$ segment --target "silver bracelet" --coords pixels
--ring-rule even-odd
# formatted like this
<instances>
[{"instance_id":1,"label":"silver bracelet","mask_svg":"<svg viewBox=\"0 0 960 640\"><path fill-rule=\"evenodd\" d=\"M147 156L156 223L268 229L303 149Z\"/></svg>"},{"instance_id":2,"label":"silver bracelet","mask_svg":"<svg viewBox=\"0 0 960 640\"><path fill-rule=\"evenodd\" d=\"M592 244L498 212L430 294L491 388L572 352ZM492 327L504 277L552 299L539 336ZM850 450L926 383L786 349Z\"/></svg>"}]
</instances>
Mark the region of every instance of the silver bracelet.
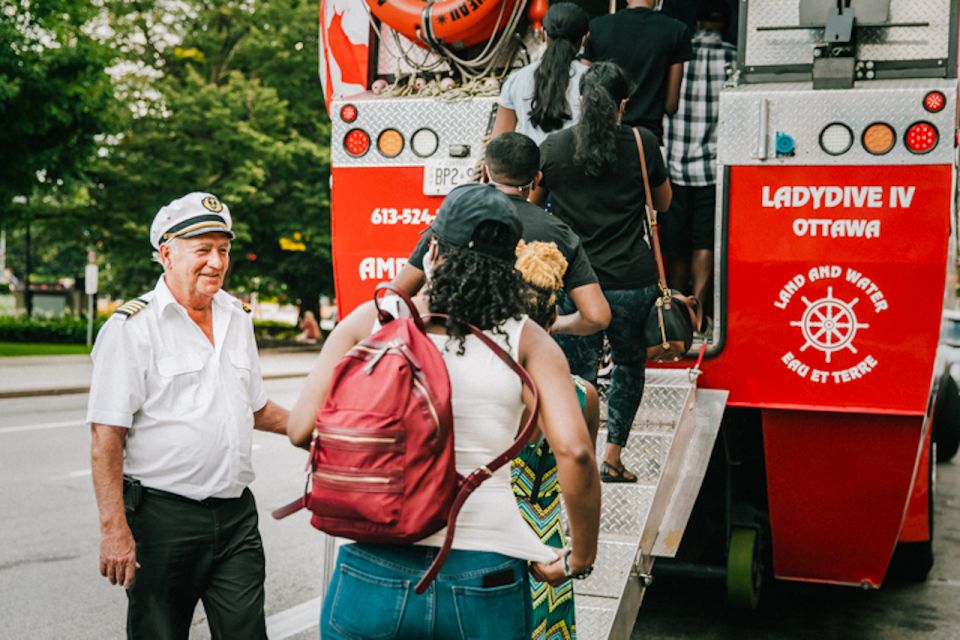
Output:
<instances>
[{"instance_id":1,"label":"silver bracelet","mask_svg":"<svg viewBox=\"0 0 960 640\"><path fill-rule=\"evenodd\" d=\"M590 576L594 567L591 565L576 573L572 572L569 565L569 557L572 553L572 549L568 549L563 553L562 560L562 566L565 578L576 580L583 580Z\"/></svg>"}]
</instances>

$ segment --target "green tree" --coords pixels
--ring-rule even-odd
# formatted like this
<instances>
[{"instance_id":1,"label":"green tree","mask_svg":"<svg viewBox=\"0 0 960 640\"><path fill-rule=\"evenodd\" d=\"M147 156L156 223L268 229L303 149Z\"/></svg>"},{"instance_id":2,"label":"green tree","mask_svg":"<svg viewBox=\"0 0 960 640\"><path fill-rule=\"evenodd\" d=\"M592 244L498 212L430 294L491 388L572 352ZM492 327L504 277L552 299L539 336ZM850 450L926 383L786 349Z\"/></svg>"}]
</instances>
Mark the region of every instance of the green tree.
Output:
<instances>
[{"instance_id":1,"label":"green tree","mask_svg":"<svg viewBox=\"0 0 960 640\"><path fill-rule=\"evenodd\" d=\"M31 228L44 243L42 254L58 255L66 247L51 248L55 236L75 242L84 235L79 211L91 204L85 190L86 171L96 154L99 136L111 132L117 114L111 80L106 70L113 62L112 48L95 32L101 9L87 0L0 0L0 123L0 226L12 230L11 238L30 244ZM33 251L17 252L11 246L12 263L22 274ZM84 247L79 246L76 254L82 257Z\"/></svg>"},{"instance_id":2,"label":"green tree","mask_svg":"<svg viewBox=\"0 0 960 640\"><path fill-rule=\"evenodd\" d=\"M123 134L99 166L97 194L104 222L97 234L110 258L106 273L116 290L130 296L152 285L158 270L146 262L148 227L159 206L192 190L214 192L230 206L238 236L234 244L231 286L252 287L256 281L315 310L320 293L332 291L329 236L329 127L317 74L316 4L311 0L238 2L217 1L117 3L111 18L117 47L127 53L131 71L118 79L118 91L132 108ZM282 251L279 240L298 234L307 249L302 252Z\"/></svg>"}]
</instances>

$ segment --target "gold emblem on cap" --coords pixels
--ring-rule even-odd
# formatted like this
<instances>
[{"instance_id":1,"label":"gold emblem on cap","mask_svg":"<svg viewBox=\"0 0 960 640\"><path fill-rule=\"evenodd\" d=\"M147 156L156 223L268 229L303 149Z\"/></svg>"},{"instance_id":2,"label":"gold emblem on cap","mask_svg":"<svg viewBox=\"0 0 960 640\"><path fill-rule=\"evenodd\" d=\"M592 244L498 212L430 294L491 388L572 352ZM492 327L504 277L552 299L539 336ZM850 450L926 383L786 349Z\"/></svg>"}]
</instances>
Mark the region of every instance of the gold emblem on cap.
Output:
<instances>
[{"instance_id":1,"label":"gold emblem on cap","mask_svg":"<svg viewBox=\"0 0 960 640\"><path fill-rule=\"evenodd\" d=\"M223 205L216 197L212 196L207 196L202 199L201 203L203 207L215 213L220 213L223 209Z\"/></svg>"}]
</instances>

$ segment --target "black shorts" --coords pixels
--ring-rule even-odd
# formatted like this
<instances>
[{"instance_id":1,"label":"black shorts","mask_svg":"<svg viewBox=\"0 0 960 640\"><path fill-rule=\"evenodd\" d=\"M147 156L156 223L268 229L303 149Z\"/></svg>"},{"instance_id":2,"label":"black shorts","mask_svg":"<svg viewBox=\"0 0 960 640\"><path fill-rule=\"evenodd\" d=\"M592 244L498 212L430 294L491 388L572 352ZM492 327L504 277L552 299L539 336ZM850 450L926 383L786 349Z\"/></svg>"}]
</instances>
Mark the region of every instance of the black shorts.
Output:
<instances>
[{"instance_id":1,"label":"black shorts","mask_svg":"<svg viewBox=\"0 0 960 640\"><path fill-rule=\"evenodd\" d=\"M670 209L659 217L661 242L664 255L671 256L688 256L695 250L714 250L714 234L716 195L716 187L711 185L702 187L679 185L672 185L673 196Z\"/></svg>"}]
</instances>

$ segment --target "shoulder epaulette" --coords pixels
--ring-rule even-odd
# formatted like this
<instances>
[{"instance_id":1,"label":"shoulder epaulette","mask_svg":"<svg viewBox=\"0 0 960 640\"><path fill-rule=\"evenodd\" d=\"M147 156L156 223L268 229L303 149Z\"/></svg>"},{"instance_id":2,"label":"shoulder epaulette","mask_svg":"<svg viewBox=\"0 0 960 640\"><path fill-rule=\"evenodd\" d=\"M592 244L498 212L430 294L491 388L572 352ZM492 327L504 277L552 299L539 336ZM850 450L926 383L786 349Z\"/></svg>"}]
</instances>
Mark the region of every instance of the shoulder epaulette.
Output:
<instances>
[{"instance_id":1,"label":"shoulder epaulette","mask_svg":"<svg viewBox=\"0 0 960 640\"><path fill-rule=\"evenodd\" d=\"M138 313L147 306L150 300L140 297L128 301L121 305L113 314L125 319L128 319Z\"/></svg>"},{"instance_id":2,"label":"shoulder epaulette","mask_svg":"<svg viewBox=\"0 0 960 640\"><path fill-rule=\"evenodd\" d=\"M241 302L241 307L243 311L249 314L252 313L253 309L246 303L245 302Z\"/></svg>"}]
</instances>

